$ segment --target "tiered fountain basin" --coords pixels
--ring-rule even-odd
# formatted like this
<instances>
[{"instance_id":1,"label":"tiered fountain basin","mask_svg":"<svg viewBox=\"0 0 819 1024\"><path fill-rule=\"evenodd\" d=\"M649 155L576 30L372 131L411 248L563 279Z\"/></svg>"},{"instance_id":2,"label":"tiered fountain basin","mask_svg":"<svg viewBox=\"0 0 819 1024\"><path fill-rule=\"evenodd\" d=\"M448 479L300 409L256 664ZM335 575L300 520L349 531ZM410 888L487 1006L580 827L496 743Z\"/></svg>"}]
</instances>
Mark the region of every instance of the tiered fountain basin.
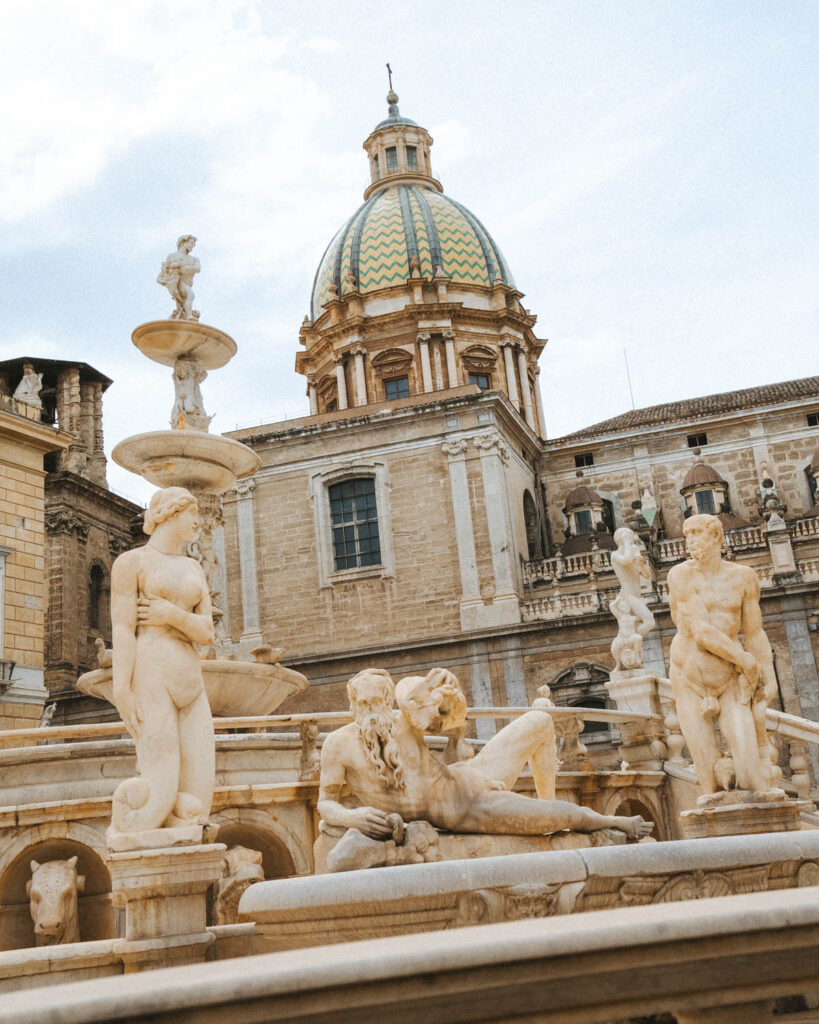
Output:
<instances>
[{"instance_id":1,"label":"tiered fountain basin","mask_svg":"<svg viewBox=\"0 0 819 1024\"><path fill-rule=\"evenodd\" d=\"M143 323L132 332L132 343L146 356L156 362L173 367L179 355L197 360L206 371L226 365L237 352L236 342L228 335L217 328L191 320L165 320Z\"/></svg>"},{"instance_id":2,"label":"tiered fountain basin","mask_svg":"<svg viewBox=\"0 0 819 1024\"><path fill-rule=\"evenodd\" d=\"M158 487L178 486L213 494L221 494L233 487L237 478L248 476L257 470L261 463L256 453L241 443L220 435L198 430L185 429L157 431L134 435L123 440L113 449L112 458L121 466L139 475Z\"/></svg>"},{"instance_id":3,"label":"tiered fountain basin","mask_svg":"<svg viewBox=\"0 0 819 1024\"><path fill-rule=\"evenodd\" d=\"M269 715L288 698L306 689L309 683L304 675L281 665L258 662L243 662L219 658L202 660L201 665L204 684L213 717L233 717ZM112 668L101 668L84 674L77 680L77 689L91 696L113 703Z\"/></svg>"}]
</instances>

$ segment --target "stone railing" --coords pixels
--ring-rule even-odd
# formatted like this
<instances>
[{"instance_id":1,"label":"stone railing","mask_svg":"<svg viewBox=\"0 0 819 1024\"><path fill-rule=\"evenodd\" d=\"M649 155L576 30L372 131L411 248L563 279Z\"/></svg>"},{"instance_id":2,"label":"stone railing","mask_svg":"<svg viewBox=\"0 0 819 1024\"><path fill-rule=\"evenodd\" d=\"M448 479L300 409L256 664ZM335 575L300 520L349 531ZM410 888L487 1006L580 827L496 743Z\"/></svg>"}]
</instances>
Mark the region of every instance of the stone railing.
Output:
<instances>
[{"instance_id":1,"label":"stone railing","mask_svg":"<svg viewBox=\"0 0 819 1024\"><path fill-rule=\"evenodd\" d=\"M610 601L616 593L616 590L599 590L591 588L583 592L563 594L558 591L547 597L536 598L522 603L522 616L524 622L547 621L569 617L590 615L608 611Z\"/></svg>"},{"instance_id":2,"label":"stone railing","mask_svg":"<svg viewBox=\"0 0 819 1024\"><path fill-rule=\"evenodd\" d=\"M530 584L541 582L549 582L553 580L608 572L612 570L609 550L598 550L570 555L558 555L547 559L525 562L523 566L524 583Z\"/></svg>"},{"instance_id":3,"label":"stone railing","mask_svg":"<svg viewBox=\"0 0 819 1024\"><path fill-rule=\"evenodd\" d=\"M655 546L655 560L660 563L684 560L687 556L685 541L683 537L679 537L658 541Z\"/></svg>"},{"instance_id":4,"label":"stone railing","mask_svg":"<svg viewBox=\"0 0 819 1024\"><path fill-rule=\"evenodd\" d=\"M788 526L792 542L796 543L812 539L819 536L819 518L811 517L810 518L798 519L789 524Z\"/></svg>"},{"instance_id":5,"label":"stone railing","mask_svg":"<svg viewBox=\"0 0 819 1024\"><path fill-rule=\"evenodd\" d=\"M767 534L764 526L758 525L727 531L725 535L726 546L734 551L739 551L765 548L767 544Z\"/></svg>"},{"instance_id":6,"label":"stone railing","mask_svg":"<svg viewBox=\"0 0 819 1024\"><path fill-rule=\"evenodd\" d=\"M800 560L797 564L797 568L806 582L812 582L819 579L819 559Z\"/></svg>"}]
</instances>

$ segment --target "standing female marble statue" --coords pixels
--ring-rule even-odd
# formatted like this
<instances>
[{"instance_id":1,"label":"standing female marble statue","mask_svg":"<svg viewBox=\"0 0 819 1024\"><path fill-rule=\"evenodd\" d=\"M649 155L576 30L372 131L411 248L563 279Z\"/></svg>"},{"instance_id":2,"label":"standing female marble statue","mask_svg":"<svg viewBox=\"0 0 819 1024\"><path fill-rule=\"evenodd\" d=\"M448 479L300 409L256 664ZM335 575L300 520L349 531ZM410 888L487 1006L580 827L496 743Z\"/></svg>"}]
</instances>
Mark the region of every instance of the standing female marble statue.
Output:
<instances>
[{"instance_id":1,"label":"standing female marble statue","mask_svg":"<svg viewBox=\"0 0 819 1024\"><path fill-rule=\"evenodd\" d=\"M203 569L196 561L179 552L193 537L199 523L196 499L184 488L170 487L155 493L145 514L144 531L151 536L146 545L118 556L112 568L113 700L136 744L138 777L123 781L113 794L112 830L126 832L206 823L211 808L215 771L215 754L212 718L203 682L199 655L194 644L212 644L214 633L209 592Z\"/></svg>"},{"instance_id":2,"label":"standing female marble statue","mask_svg":"<svg viewBox=\"0 0 819 1024\"><path fill-rule=\"evenodd\" d=\"M178 238L176 252L170 254L162 263L156 282L167 288L175 302L175 308L169 319L189 319L198 320L200 315L198 310L192 309L195 296L192 285L194 275L200 272L200 261L191 254L197 240L194 235L183 235Z\"/></svg>"}]
</instances>

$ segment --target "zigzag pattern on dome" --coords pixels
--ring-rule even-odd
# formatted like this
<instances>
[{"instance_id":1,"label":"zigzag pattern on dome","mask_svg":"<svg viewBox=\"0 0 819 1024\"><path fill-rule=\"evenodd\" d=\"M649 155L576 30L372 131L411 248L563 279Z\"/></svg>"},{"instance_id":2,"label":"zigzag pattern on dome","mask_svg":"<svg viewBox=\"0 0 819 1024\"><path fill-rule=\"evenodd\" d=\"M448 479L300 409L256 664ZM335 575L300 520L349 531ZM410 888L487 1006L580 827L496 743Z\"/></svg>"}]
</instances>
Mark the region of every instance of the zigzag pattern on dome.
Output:
<instances>
[{"instance_id":1,"label":"zigzag pattern on dome","mask_svg":"<svg viewBox=\"0 0 819 1024\"><path fill-rule=\"evenodd\" d=\"M311 304L311 317L316 320L332 296L331 285L335 283L338 296L349 290L348 273L352 272L358 291L365 294L404 283L409 275L411 258L418 258L422 277L430 278L440 264L445 274L457 282L489 287L499 276L507 286L515 286L508 267L495 242L477 218L453 199L425 186L401 184L385 189L368 199L335 235L321 260L314 281Z\"/></svg>"}]
</instances>

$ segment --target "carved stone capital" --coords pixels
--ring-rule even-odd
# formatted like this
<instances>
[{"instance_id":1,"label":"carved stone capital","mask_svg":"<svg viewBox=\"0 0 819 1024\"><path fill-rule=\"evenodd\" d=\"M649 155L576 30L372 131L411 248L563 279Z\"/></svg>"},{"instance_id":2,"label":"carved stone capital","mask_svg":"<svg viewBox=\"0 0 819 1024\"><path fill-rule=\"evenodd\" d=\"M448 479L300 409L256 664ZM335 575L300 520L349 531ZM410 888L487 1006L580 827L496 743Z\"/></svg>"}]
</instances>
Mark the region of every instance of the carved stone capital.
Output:
<instances>
[{"instance_id":1,"label":"carved stone capital","mask_svg":"<svg viewBox=\"0 0 819 1024\"><path fill-rule=\"evenodd\" d=\"M513 350L518 346L518 340L511 338L507 337L500 340L500 345L501 349L507 348L507 347Z\"/></svg>"},{"instance_id":2,"label":"carved stone capital","mask_svg":"<svg viewBox=\"0 0 819 1024\"><path fill-rule=\"evenodd\" d=\"M116 558L120 554L129 549L132 545L132 540L128 537L117 535L110 535L108 541L109 552L112 558Z\"/></svg>"},{"instance_id":3,"label":"carved stone capital","mask_svg":"<svg viewBox=\"0 0 819 1024\"><path fill-rule=\"evenodd\" d=\"M446 440L441 446L441 450L450 458L458 457L465 454L469 444L465 438Z\"/></svg>"},{"instance_id":4,"label":"carved stone capital","mask_svg":"<svg viewBox=\"0 0 819 1024\"><path fill-rule=\"evenodd\" d=\"M484 454L489 455L495 453L505 462L509 459L510 452L508 446L499 433L494 433L479 435L474 439L476 447Z\"/></svg>"},{"instance_id":5,"label":"carved stone capital","mask_svg":"<svg viewBox=\"0 0 819 1024\"><path fill-rule=\"evenodd\" d=\"M417 340L419 344L429 343L431 339L431 334L427 332L422 332L417 334Z\"/></svg>"},{"instance_id":6,"label":"carved stone capital","mask_svg":"<svg viewBox=\"0 0 819 1024\"><path fill-rule=\"evenodd\" d=\"M442 336L445 342L450 341L454 342L456 335L454 330L449 329L442 332Z\"/></svg>"},{"instance_id":7,"label":"carved stone capital","mask_svg":"<svg viewBox=\"0 0 819 1024\"><path fill-rule=\"evenodd\" d=\"M243 499L252 497L252 493L256 485L254 478L248 478L246 479L241 479L236 481L235 490L237 498Z\"/></svg>"},{"instance_id":8,"label":"carved stone capital","mask_svg":"<svg viewBox=\"0 0 819 1024\"><path fill-rule=\"evenodd\" d=\"M90 524L76 513L68 509L56 509L47 511L45 515L45 527L47 532L53 534L75 532L81 541L87 540Z\"/></svg>"},{"instance_id":9,"label":"carved stone capital","mask_svg":"<svg viewBox=\"0 0 819 1024\"><path fill-rule=\"evenodd\" d=\"M337 365L343 364L344 359L344 353L334 353L332 356L332 361Z\"/></svg>"},{"instance_id":10,"label":"carved stone capital","mask_svg":"<svg viewBox=\"0 0 819 1024\"><path fill-rule=\"evenodd\" d=\"M357 344L349 350L350 354L354 355L359 355L363 356L366 355L366 348L361 344Z\"/></svg>"}]
</instances>

